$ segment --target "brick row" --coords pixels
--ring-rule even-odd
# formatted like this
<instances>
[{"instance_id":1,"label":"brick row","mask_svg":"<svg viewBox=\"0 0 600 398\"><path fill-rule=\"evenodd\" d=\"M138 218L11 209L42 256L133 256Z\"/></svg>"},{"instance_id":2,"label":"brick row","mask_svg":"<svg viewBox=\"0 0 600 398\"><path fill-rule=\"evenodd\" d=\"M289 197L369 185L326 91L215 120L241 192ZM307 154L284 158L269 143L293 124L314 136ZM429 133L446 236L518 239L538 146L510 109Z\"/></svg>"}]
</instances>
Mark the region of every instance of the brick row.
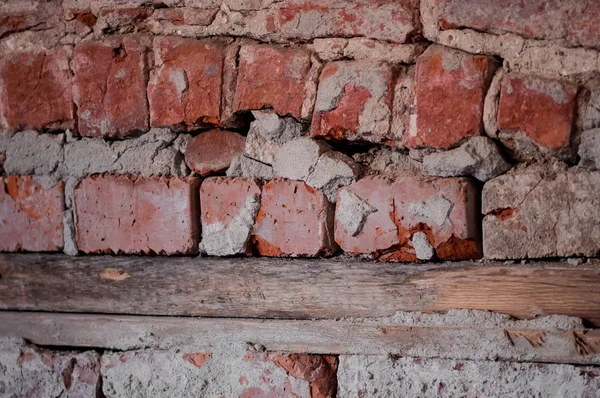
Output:
<instances>
[{"instance_id":1,"label":"brick row","mask_svg":"<svg viewBox=\"0 0 600 398\"><path fill-rule=\"evenodd\" d=\"M484 130L485 99L498 64L492 57L471 54L437 45L430 46L417 60L416 65L408 68L379 61L340 61L327 63L322 69L307 48L256 44L230 44L218 39L192 39L173 37L155 37L153 42L137 37L82 42L72 50L62 48L11 53L0 59L0 119L7 130L55 128L76 128L81 135L120 138L147 131L151 127L171 127L181 129L240 127L242 113L270 108L277 114L312 122L310 135L315 138L381 143L396 147L448 149L457 146L469 137L482 135ZM487 131L491 136L497 135L517 159L531 157L532 149L561 157L569 149L574 128L579 88L573 84L508 73L500 82L498 112L489 116L499 131Z\"/></svg>"}]
</instances>

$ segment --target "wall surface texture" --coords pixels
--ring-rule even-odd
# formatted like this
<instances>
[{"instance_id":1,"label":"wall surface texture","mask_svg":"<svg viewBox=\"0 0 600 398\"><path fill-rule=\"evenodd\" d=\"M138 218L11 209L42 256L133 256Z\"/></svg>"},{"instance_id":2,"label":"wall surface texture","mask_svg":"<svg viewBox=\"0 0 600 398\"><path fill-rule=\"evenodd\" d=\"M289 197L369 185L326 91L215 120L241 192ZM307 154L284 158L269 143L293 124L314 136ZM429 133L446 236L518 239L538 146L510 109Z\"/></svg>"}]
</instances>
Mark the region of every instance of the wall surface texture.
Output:
<instances>
[{"instance_id":1,"label":"wall surface texture","mask_svg":"<svg viewBox=\"0 0 600 398\"><path fill-rule=\"evenodd\" d=\"M61 0L11 0L0 5L0 252L63 252L70 255L115 254L299 257L345 256L378 261L513 260L597 257L600 249L600 1L596 0ZM3 342L0 396L205 396L216 397L519 396L598 396L598 370L562 365L438 359L262 353L195 353L149 350L115 353L47 351L13 340ZM508 388L517 375L529 381Z\"/></svg>"}]
</instances>

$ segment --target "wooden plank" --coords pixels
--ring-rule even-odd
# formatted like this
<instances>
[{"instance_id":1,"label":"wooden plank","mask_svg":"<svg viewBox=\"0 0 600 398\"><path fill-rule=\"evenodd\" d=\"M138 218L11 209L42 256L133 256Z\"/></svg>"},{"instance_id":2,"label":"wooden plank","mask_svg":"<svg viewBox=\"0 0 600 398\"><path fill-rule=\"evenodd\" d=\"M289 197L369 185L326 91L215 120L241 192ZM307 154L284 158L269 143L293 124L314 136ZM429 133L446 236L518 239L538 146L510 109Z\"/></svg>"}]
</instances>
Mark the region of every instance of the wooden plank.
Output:
<instances>
[{"instance_id":1,"label":"wooden plank","mask_svg":"<svg viewBox=\"0 0 600 398\"><path fill-rule=\"evenodd\" d=\"M62 312L192 316L289 318L297 319L390 316L399 311L442 311L461 308L498 311L522 318L551 314L561 314L580 317L600 327L600 268L590 265L573 267L563 263L536 263L525 265L506 265L499 262L493 263L462 262L447 264L410 264L376 263L343 260L227 259L175 257L85 256L0 254L0 309Z\"/></svg>"},{"instance_id":2,"label":"wooden plank","mask_svg":"<svg viewBox=\"0 0 600 398\"><path fill-rule=\"evenodd\" d=\"M373 320L359 322L317 320L313 321L203 318L157 317L74 314L28 313L0 312L0 335L24 338L35 344L44 346L105 348L116 350L133 350L145 348L169 349L176 348L185 352L209 352L222 349L244 349L248 346L263 347L269 351L339 354L360 354L413 356L425 358L451 358L461 360L504 360L561 363L600 364L600 332L596 330L503 329L467 328L455 326L437 327L405 325Z\"/></svg>"}]
</instances>

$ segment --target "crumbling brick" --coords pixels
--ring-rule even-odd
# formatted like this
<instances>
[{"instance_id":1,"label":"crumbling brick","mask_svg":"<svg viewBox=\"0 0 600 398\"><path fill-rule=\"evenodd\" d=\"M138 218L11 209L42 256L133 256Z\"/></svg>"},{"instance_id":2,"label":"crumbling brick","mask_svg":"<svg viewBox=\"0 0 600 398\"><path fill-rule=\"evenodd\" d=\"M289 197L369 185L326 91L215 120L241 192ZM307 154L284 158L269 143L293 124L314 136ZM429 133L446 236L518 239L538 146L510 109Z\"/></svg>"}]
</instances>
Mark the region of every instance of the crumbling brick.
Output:
<instances>
[{"instance_id":1,"label":"crumbling brick","mask_svg":"<svg viewBox=\"0 0 600 398\"><path fill-rule=\"evenodd\" d=\"M483 190L482 210L485 217L483 221L483 247L486 258L495 259L510 259L581 256L595 256L600 249L600 232L597 227L600 222L599 203L597 192L600 187L600 172L560 172L553 176L547 176L535 171L526 171L500 176L486 183Z\"/></svg>"},{"instance_id":2,"label":"crumbling brick","mask_svg":"<svg viewBox=\"0 0 600 398\"><path fill-rule=\"evenodd\" d=\"M336 62L326 65L321 74L320 79L312 124L311 136L339 140L350 140L376 142L386 142L393 145L393 141L388 140L391 122L394 74L392 68L387 64L364 61L354 61L352 62Z\"/></svg>"},{"instance_id":3,"label":"crumbling brick","mask_svg":"<svg viewBox=\"0 0 600 398\"><path fill-rule=\"evenodd\" d=\"M550 153L559 154L569 149L575 114L576 100L578 90L576 86L558 81L551 81L528 76L508 75L503 79L498 112L498 127L500 131L500 137L506 145L510 147L517 158L525 159L535 157L537 153L527 147L527 142L531 142L544 153Z\"/></svg>"},{"instance_id":4,"label":"crumbling brick","mask_svg":"<svg viewBox=\"0 0 600 398\"><path fill-rule=\"evenodd\" d=\"M201 251L209 255L225 256L240 255L248 255L252 254L250 238L254 223L260 207L261 187L259 182L253 179L224 177L216 177L205 179L200 188L202 234Z\"/></svg>"}]
</instances>

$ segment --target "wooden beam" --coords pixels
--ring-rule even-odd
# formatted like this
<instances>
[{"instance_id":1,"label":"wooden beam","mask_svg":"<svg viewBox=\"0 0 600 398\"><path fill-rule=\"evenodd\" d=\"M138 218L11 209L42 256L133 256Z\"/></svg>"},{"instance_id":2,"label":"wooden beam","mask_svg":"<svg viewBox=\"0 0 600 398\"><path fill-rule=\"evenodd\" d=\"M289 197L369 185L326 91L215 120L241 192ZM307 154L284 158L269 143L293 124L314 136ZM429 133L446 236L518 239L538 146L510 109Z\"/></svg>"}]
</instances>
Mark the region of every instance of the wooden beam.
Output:
<instances>
[{"instance_id":1,"label":"wooden beam","mask_svg":"<svg viewBox=\"0 0 600 398\"><path fill-rule=\"evenodd\" d=\"M74 314L26 313L0 312L0 335L24 338L35 344L50 347L91 347L118 350L133 350L145 348L169 349L174 348L189 352L207 352L227 348L263 347L269 351L339 354L359 354L412 356L426 358L451 358L459 360L503 360L559 363L600 364L600 332L596 330L497 329L469 328L453 326L435 327L395 324L372 320L361 322L314 320L316 321L159 317Z\"/></svg>"},{"instance_id":2,"label":"wooden beam","mask_svg":"<svg viewBox=\"0 0 600 398\"><path fill-rule=\"evenodd\" d=\"M101 256L71 257L62 255L22 254L0 254L0 309L61 312L193 316L285 318L301 319L355 317L386 317L400 311L445 311L451 309L468 309L489 310L509 314L521 318L530 318L538 315L561 314L583 318L595 326L600 326L600 268L592 266L570 266L564 263L535 263L524 265L506 265L500 262L466 262L435 264L374 263L344 260L239 259L216 259L212 258Z\"/></svg>"}]
</instances>

